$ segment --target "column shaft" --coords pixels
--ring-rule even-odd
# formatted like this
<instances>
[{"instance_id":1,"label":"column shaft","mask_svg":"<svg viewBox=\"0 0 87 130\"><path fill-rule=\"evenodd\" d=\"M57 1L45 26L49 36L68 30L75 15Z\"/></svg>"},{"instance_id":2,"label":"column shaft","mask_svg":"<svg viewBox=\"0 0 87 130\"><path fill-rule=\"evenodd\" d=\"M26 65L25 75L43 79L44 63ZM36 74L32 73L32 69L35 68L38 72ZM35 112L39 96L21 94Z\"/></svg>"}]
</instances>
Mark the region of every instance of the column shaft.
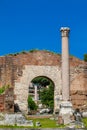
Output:
<instances>
[{"instance_id":1,"label":"column shaft","mask_svg":"<svg viewBox=\"0 0 87 130\"><path fill-rule=\"evenodd\" d=\"M69 85L70 87L69 82L69 55L68 42L68 38L66 37L62 37L62 44L63 42L62 47L62 92L63 100L69 100L69 90L70 92L69 88L70 90Z\"/></svg>"},{"instance_id":2,"label":"column shaft","mask_svg":"<svg viewBox=\"0 0 87 130\"><path fill-rule=\"evenodd\" d=\"M69 69L70 71L69 62L69 44L68 40L69 28L61 28L62 38L62 97L64 101L68 101L70 98L70 80Z\"/></svg>"}]
</instances>

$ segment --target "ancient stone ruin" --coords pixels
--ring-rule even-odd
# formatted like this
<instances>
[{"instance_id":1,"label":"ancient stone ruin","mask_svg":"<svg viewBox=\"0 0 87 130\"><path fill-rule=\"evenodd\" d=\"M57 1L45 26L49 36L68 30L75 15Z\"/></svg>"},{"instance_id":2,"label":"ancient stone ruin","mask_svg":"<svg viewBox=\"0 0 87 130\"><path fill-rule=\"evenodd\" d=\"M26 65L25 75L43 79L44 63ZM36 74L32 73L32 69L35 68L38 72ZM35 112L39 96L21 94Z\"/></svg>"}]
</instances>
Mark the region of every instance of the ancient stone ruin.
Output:
<instances>
[{"instance_id":1,"label":"ancient stone ruin","mask_svg":"<svg viewBox=\"0 0 87 130\"><path fill-rule=\"evenodd\" d=\"M50 79L51 79L54 84L54 110L55 112L57 108L58 109L59 98L61 98L62 94L61 68L61 55L55 54L48 51L39 51L38 50L31 52L27 52L13 55L9 55L1 57L0 58L0 87L4 86L5 85L9 85L10 87L4 94L0 95L0 111L13 112L14 112L14 103L17 103L22 111L27 111L28 107L27 106L28 90L30 82L36 77L40 76L44 76L49 78ZM87 64L79 59L72 56L69 57L70 63L70 99L72 103L74 108L79 108L84 109L87 103L87 83L86 85L87 77Z\"/></svg>"},{"instance_id":2,"label":"ancient stone ruin","mask_svg":"<svg viewBox=\"0 0 87 130\"><path fill-rule=\"evenodd\" d=\"M71 104L72 102L73 108L77 108L82 110L86 108L87 106L87 83L86 85L87 77L87 63L73 56L69 56L68 39L70 29L68 28L61 28L62 44L62 55L51 52L45 50L41 51L37 50L33 50L29 52L23 52L15 54L11 54L4 56L0 57L0 87L7 86L9 86L4 93L0 95L0 111L3 112L16 112L14 108L15 108L19 111L28 113L28 103L27 101L29 93L29 87L33 79L40 76L45 77L51 80L54 86L54 113L59 109L61 101L70 101ZM35 93L36 93L35 99L37 100L37 89L35 89ZM69 104L69 102L66 103Z\"/></svg>"}]
</instances>

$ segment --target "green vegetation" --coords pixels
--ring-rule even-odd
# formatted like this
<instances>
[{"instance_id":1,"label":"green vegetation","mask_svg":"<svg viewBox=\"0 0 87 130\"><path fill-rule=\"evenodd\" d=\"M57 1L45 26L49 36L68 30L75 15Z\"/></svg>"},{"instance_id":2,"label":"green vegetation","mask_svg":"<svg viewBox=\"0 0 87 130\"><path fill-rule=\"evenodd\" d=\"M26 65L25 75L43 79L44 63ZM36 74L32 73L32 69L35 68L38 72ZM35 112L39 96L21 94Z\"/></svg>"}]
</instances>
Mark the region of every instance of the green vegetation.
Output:
<instances>
[{"instance_id":1,"label":"green vegetation","mask_svg":"<svg viewBox=\"0 0 87 130\"><path fill-rule=\"evenodd\" d=\"M54 54L56 54L61 55L57 53L52 51L43 49L42 51L48 52ZM33 49L28 51L32 53L33 52L40 51L42 50L37 49Z\"/></svg>"},{"instance_id":2,"label":"green vegetation","mask_svg":"<svg viewBox=\"0 0 87 130\"><path fill-rule=\"evenodd\" d=\"M28 120L33 120L34 126L35 127L23 126L16 126L18 125L12 126L8 125L8 126L1 125L0 128L64 128L66 126L64 125L59 125L58 126L57 121L48 119L47 118L41 119L32 119L28 118ZM39 121L41 125L40 127L36 127L36 125L35 125L37 121Z\"/></svg>"},{"instance_id":3,"label":"green vegetation","mask_svg":"<svg viewBox=\"0 0 87 130\"><path fill-rule=\"evenodd\" d=\"M86 61L87 63L87 54L84 54L84 61Z\"/></svg>"},{"instance_id":4,"label":"green vegetation","mask_svg":"<svg viewBox=\"0 0 87 130\"><path fill-rule=\"evenodd\" d=\"M33 118L34 119L27 117L28 120L32 120L34 124L34 127L24 126L16 126L18 125L13 126L9 125L5 126L6 125L0 125L0 128L64 128L67 126L65 125L59 125L57 120L51 120L48 118L41 119L37 118L39 119ZM83 118L83 122L85 126L84 130L86 130L87 126L87 118ZM36 127L36 122L40 122L41 126L40 127ZM77 128L78 128L78 127L77 126Z\"/></svg>"},{"instance_id":5,"label":"green vegetation","mask_svg":"<svg viewBox=\"0 0 87 130\"><path fill-rule=\"evenodd\" d=\"M28 51L23 50L20 52L13 53L7 54L5 55L7 56L16 56L20 54L27 54L25 53L32 52L30 53L38 51L38 49L33 49Z\"/></svg>"},{"instance_id":6,"label":"green vegetation","mask_svg":"<svg viewBox=\"0 0 87 130\"><path fill-rule=\"evenodd\" d=\"M37 110L37 105L36 104L31 97L32 96L28 96L28 108L30 108L30 110Z\"/></svg>"},{"instance_id":7,"label":"green vegetation","mask_svg":"<svg viewBox=\"0 0 87 130\"><path fill-rule=\"evenodd\" d=\"M45 48L43 51L49 52L49 53L57 55L61 55L60 54L49 50L45 50Z\"/></svg>"},{"instance_id":8,"label":"green vegetation","mask_svg":"<svg viewBox=\"0 0 87 130\"><path fill-rule=\"evenodd\" d=\"M40 50L36 49L32 49L28 51L32 53Z\"/></svg>"},{"instance_id":9,"label":"green vegetation","mask_svg":"<svg viewBox=\"0 0 87 130\"><path fill-rule=\"evenodd\" d=\"M50 84L50 80L44 77L37 77L35 78L31 81L35 84L38 84L40 86L47 87L45 86Z\"/></svg>"},{"instance_id":10,"label":"green vegetation","mask_svg":"<svg viewBox=\"0 0 87 130\"><path fill-rule=\"evenodd\" d=\"M13 53L7 54L4 56L15 56L21 53L16 52L18 53Z\"/></svg>"},{"instance_id":11,"label":"green vegetation","mask_svg":"<svg viewBox=\"0 0 87 130\"><path fill-rule=\"evenodd\" d=\"M87 118L83 118L83 120L82 120L85 126L86 129L87 127Z\"/></svg>"},{"instance_id":12,"label":"green vegetation","mask_svg":"<svg viewBox=\"0 0 87 130\"><path fill-rule=\"evenodd\" d=\"M33 83L38 85L40 87L39 91L40 89L39 93L39 96L42 104L49 108L51 108L53 111L54 105L54 86L51 80L45 77L38 77L32 80Z\"/></svg>"},{"instance_id":13,"label":"green vegetation","mask_svg":"<svg viewBox=\"0 0 87 130\"><path fill-rule=\"evenodd\" d=\"M7 56L16 56L20 54L25 54L29 52L31 53L39 51L42 51L38 49L32 49L27 51L26 50L22 50L21 52L12 53L4 55ZM47 50L41 50L44 51L54 54L59 55L61 55L57 53L52 51Z\"/></svg>"},{"instance_id":14,"label":"green vegetation","mask_svg":"<svg viewBox=\"0 0 87 130\"><path fill-rule=\"evenodd\" d=\"M23 50L23 51L15 53L8 54L5 56L16 56L20 54L24 54L29 53L27 51Z\"/></svg>"},{"instance_id":15,"label":"green vegetation","mask_svg":"<svg viewBox=\"0 0 87 130\"><path fill-rule=\"evenodd\" d=\"M55 120L50 120L49 118L46 118L42 119L33 119L34 124L34 128L39 128L35 126L35 124L37 121L41 123L40 129L41 128L64 128L66 126L62 125L58 125L57 121ZM33 120L29 118L27 118L30 120Z\"/></svg>"},{"instance_id":16,"label":"green vegetation","mask_svg":"<svg viewBox=\"0 0 87 130\"><path fill-rule=\"evenodd\" d=\"M40 97L42 104L46 105L47 107L52 109L53 111L54 105L54 87L52 83L50 81L50 86L49 84L48 88L44 88L42 89L44 90L40 91Z\"/></svg>"},{"instance_id":17,"label":"green vegetation","mask_svg":"<svg viewBox=\"0 0 87 130\"><path fill-rule=\"evenodd\" d=\"M7 85L6 86L2 86L0 89L0 95L4 93L6 89L7 89L11 86Z\"/></svg>"}]
</instances>

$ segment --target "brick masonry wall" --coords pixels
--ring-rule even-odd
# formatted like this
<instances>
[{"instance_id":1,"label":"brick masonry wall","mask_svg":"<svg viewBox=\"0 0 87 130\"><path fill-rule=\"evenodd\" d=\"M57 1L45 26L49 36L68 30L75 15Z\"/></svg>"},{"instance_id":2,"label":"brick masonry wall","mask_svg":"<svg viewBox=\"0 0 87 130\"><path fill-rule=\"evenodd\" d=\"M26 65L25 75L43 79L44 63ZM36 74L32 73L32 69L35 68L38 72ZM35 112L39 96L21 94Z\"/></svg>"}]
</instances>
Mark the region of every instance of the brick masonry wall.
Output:
<instances>
[{"instance_id":1,"label":"brick masonry wall","mask_svg":"<svg viewBox=\"0 0 87 130\"><path fill-rule=\"evenodd\" d=\"M9 84L10 86L14 86L14 81L18 79L21 75L22 77L22 70L24 69L24 65L30 65L45 66L60 66L61 64L61 59L60 55L55 54L45 51L36 51L31 53L21 54L17 55L0 57L0 86L2 86L6 84ZM84 62L76 58L72 57L70 57L70 66L75 67L79 65L80 64L84 64Z\"/></svg>"},{"instance_id":2,"label":"brick masonry wall","mask_svg":"<svg viewBox=\"0 0 87 130\"><path fill-rule=\"evenodd\" d=\"M4 103L4 94L2 95L0 95L0 112L3 112L5 110Z\"/></svg>"},{"instance_id":3,"label":"brick masonry wall","mask_svg":"<svg viewBox=\"0 0 87 130\"><path fill-rule=\"evenodd\" d=\"M58 82L60 83L59 88L61 88L61 56L56 54L50 53L52 52L42 51L34 51L36 52L32 52L28 53L9 56L0 57L0 87L2 87L4 85L8 85L8 84L16 90L17 88L18 90L17 85L20 84L21 84L21 80L24 78L26 79L26 74L25 77L24 76L25 71L27 74L26 67L27 65L29 71L29 66L43 66L44 69L44 66L46 70L47 66L56 66L53 68L55 68L57 65L59 69L58 74L59 72ZM79 60L79 59L74 57L70 57L70 76L71 84L73 84L71 88L70 87L71 93L73 89L73 87L76 85L73 83L78 76L78 75L86 72L85 65L86 67L86 63L83 61ZM73 102L77 100L75 98L71 98L72 99L72 103ZM15 100L17 100L17 96L15 92L14 98L15 96ZM56 71L54 78L56 77L57 78ZM20 85L19 91L21 90L21 86ZM28 75L32 75L30 72ZM78 87L76 86L77 90L79 86ZM54 73L55 69L54 69L53 73ZM76 104L74 103L72 104L75 104L76 107ZM81 81L82 80L78 81L81 82ZM25 89L24 86L23 89ZM82 105L81 103L80 107ZM48 75L43 75L46 76ZM84 81L84 77L83 80ZM84 82L82 83L84 84ZM56 82L55 84L57 84ZM72 92L71 94L72 96ZM86 100L85 98L84 100ZM51 69L50 70L51 72ZM23 87L23 84L22 85ZM56 89L57 91L57 88ZM85 89L84 90L85 92ZM78 100L77 101L78 103Z\"/></svg>"},{"instance_id":4,"label":"brick masonry wall","mask_svg":"<svg viewBox=\"0 0 87 130\"><path fill-rule=\"evenodd\" d=\"M14 97L13 88L8 88L4 93L0 95L0 111L3 112L3 111L6 112L13 112L14 110Z\"/></svg>"}]
</instances>

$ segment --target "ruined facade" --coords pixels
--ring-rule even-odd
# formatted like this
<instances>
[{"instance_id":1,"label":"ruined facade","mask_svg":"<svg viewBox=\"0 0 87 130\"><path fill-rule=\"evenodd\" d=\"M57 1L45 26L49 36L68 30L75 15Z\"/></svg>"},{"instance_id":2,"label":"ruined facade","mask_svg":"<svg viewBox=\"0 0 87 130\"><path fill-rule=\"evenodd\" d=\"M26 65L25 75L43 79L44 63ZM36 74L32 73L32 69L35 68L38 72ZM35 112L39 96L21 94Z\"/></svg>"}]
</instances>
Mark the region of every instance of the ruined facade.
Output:
<instances>
[{"instance_id":1,"label":"ruined facade","mask_svg":"<svg viewBox=\"0 0 87 130\"><path fill-rule=\"evenodd\" d=\"M28 90L30 82L36 77L41 76L47 77L48 78L53 82L54 86L54 112L57 108L58 104L58 100L61 99L62 94L61 89L62 84L61 77L61 56L57 54L52 53L48 51L34 51L30 52L27 52L19 54L11 55L0 57L0 87L4 86L5 85L9 85L10 87L6 93L2 95L0 95L0 111L9 111L11 112L15 110L13 109L14 103L18 103L22 111L27 111L28 107L27 106ZM86 82L87 78L87 66L85 62L78 59L72 56L70 56L70 99L73 105L73 107L78 108L85 107L83 106L87 104L87 86ZM4 95L8 94L7 95L7 96Z\"/></svg>"}]
</instances>

